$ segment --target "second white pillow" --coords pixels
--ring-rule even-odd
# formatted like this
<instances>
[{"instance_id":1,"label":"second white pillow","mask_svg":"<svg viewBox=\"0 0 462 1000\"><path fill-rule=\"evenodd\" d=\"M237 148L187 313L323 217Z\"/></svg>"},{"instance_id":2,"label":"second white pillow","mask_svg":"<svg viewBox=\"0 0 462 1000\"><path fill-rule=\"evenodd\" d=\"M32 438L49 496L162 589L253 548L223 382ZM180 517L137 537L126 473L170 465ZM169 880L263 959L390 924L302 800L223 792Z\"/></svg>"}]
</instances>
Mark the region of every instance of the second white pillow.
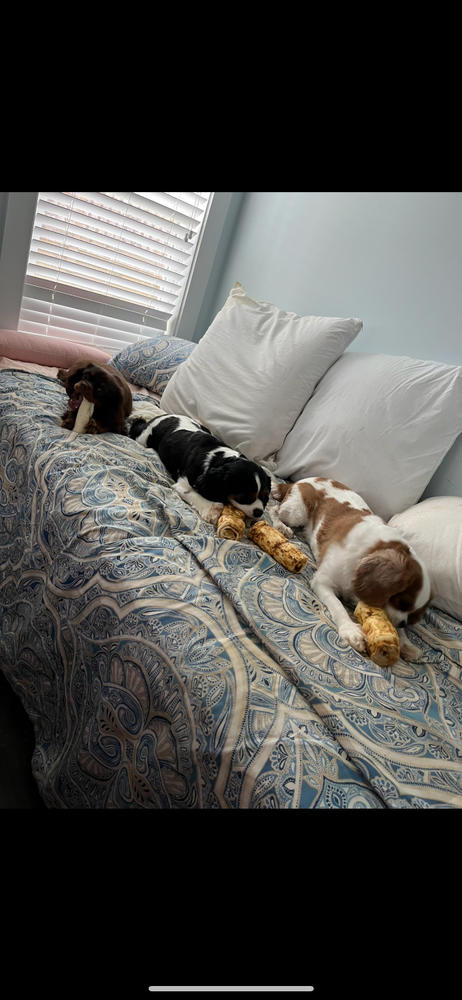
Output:
<instances>
[{"instance_id":1,"label":"second white pillow","mask_svg":"<svg viewBox=\"0 0 462 1000\"><path fill-rule=\"evenodd\" d=\"M402 531L405 537L415 548L418 554L424 561L431 578L433 593L432 604L462 621L462 497L442 496L429 498L394 516L389 523Z\"/></svg>"},{"instance_id":2,"label":"second white pillow","mask_svg":"<svg viewBox=\"0 0 462 1000\"><path fill-rule=\"evenodd\" d=\"M462 367L401 356L352 352L348 352L333 365L314 392L276 457L276 475L284 479L298 479L315 476L337 479L361 495L374 512L386 520L417 501L440 463L462 429Z\"/></svg>"},{"instance_id":3,"label":"second white pillow","mask_svg":"<svg viewBox=\"0 0 462 1000\"><path fill-rule=\"evenodd\" d=\"M355 318L304 316L282 310L272 304L251 299L241 284L236 282L222 308L194 350L173 375L162 396L162 406L167 412L185 414L200 421L228 445L237 449L251 459L264 460L278 450L319 381L362 329L362 321Z\"/></svg>"}]
</instances>

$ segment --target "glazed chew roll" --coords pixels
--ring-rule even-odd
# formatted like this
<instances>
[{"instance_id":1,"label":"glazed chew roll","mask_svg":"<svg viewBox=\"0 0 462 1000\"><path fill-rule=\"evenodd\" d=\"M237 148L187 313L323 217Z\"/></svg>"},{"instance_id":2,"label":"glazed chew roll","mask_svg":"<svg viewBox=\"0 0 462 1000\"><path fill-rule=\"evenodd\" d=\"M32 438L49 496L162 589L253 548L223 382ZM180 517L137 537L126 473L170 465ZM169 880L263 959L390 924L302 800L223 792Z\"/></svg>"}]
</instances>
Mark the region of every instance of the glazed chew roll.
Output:
<instances>
[{"instance_id":1,"label":"glazed chew roll","mask_svg":"<svg viewBox=\"0 0 462 1000\"><path fill-rule=\"evenodd\" d=\"M399 657L400 650L399 635L383 609L367 605L360 601L355 608L354 615L361 626L366 638L370 657L376 664L384 667L393 665Z\"/></svg>"},{"instance_id":2,"label":"glazed chew roll","mask_svg":"<svg viewBox=\"0 0 462 1000\"><path fill-rule=\"evenodd\" d=\"M248 532L248 537L283 566L290 571L296 573L301 571L307 563L308 557L301 552L295 545L290 542L276 529L262 519L251 526Z\"/></svg>"},{"instance_id":3,"label":"glazed chew roll","mask_svg":"<svg viewBox=\"0 0 462 1000\"><path fill-rule=\"evenodd\" d=\"M240 540L243 536L245 529L245 513L229 505L225 505L217 523L217 537L234 540Z\"/></svg>"}]
</instances>

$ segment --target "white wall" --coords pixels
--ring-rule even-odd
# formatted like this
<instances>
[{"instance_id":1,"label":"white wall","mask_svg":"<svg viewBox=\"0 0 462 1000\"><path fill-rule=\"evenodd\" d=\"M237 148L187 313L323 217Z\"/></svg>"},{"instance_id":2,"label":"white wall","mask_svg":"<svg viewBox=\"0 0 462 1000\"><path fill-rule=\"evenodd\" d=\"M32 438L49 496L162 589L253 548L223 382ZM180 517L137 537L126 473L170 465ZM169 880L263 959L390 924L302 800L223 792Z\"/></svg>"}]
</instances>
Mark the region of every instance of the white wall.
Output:
<instances>
[{"instance_id":1,"label":"white wall","mask_svg":"<svg viewBox=\"0 0 462 1000\"><path fill-rule=\"evenodd\" d=\"M209 288L210 311L194 338L198 339L222 305L235 281L240 281L251 296L272 302L285 309L302 314L359 316L365 325L350 349L378 353L405 354L420 358L462 364L462 193L454 192L247 192L244 196L228 248L213 291ZM424 495L462 494L462 442L459 437Z\"/></svg>"},{"instance_id":2,"label":"white wall","mask_svg":"<svg viewBox=\"0 0 462 1000\"><path fill-rule=\"evenodd\" d=\"M34 192L1 192L0 207L0 328L16 330L20 313L24 279L26 271L38 193Z\"/></svg>"},{"instance_id":3,"label":"white wall","mask_svg":"<svg viewBox=\"0 0 462 1000\"><path fill-rule=\"evenodd\" d=\"M8 193L0 191L0 256L1 256L4 228L8 198Z\"/></svg>"}]
</instances>

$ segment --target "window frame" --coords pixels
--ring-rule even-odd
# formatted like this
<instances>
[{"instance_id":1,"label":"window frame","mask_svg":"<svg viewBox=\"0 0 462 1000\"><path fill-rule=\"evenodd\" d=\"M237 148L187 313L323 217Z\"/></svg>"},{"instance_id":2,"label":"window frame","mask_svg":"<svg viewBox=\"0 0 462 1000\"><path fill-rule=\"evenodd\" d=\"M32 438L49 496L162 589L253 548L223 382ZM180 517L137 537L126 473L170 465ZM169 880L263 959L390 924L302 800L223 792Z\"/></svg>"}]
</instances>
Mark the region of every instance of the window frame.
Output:
<instances>
[{"instance_id":1,"label":"window frame","mask_svg":"<svg viewBox=\"0 0 462 1000\"><path fill-rule=\"evenodd\" d=\"M7 197L0 257L0 329L17 330L19 319L36 208L39 192L7 192ZM187 340L194 340L197 322L226 220L231 206L233 192L213 192L206 214L191 271L187 280L183 298L178 313L171 319L166 333Z\"/></svg>"}]
</instances>

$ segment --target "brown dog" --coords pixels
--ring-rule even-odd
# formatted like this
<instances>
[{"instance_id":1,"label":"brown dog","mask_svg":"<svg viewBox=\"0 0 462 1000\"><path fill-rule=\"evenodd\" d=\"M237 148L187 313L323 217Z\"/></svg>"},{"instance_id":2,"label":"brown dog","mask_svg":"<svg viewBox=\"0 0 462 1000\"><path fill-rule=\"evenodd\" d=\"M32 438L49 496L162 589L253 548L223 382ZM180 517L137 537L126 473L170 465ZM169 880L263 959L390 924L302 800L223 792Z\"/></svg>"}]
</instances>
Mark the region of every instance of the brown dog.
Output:
<instances>
[{"instance_id":1,"label":"brown dog","mask_svg":"<svg viewBox=\"0 0 462 1000\"><path fill-rule=\"evenodd\" d=\"M367 647L365 636L360 626L351 620L344 603L362 601L369 605L382 608L400 635L401 656L409 660L418 658L421 651L407 640L404 627L416 623L423 615L432 596L429 574L416 552L399 531L372 513L362 497L338 481L320 477L309 477L294 483L274 483L271 494L280 502L277 517L290 528L303 527L302 534L310 546L317 563L317 569L310 582L310 587L327 608L340 636L358 652L365 652Z\"/></svg>"},{"instance_id":2,"label":"brown dog","mask_svg":"<svg viewBox=\"0 0 462 1000\"><path fill-rule=\"evenodd\" d=\"M126 434L125 421L132 409L132 397L130 388L124 377L112 366L83 359L75 363L68 369L60 369L57 374L58 379L62 382L69 397L69 404L61 419L62 426L68 429L73 429L80 404L84 398L94 404L94 411L84 433L93 434L109 432Z\"/></svg>"}]
</instances>

